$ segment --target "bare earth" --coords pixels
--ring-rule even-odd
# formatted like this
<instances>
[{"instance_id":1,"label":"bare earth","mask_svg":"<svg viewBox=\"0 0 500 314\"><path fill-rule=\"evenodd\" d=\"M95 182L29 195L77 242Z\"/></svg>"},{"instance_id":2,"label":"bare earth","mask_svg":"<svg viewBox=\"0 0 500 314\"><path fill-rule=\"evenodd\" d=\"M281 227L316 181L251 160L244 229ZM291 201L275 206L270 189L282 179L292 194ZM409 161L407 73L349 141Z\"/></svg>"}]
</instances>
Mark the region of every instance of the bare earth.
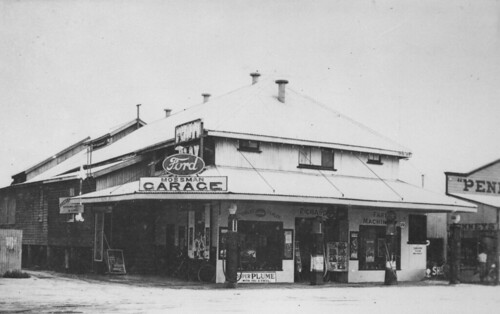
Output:
<instances>
[{"instance_id":1,"label":"bare earth","mask_svg":"<svg viewBox=\"0 0 500 314\"><path fill-rule=\"evenodd\" d=\"M68 276L50 272L29 272L33 276L28 279L12 279L0 278L0 313L244 313L310 313L317 311L330 313L500 313L500 286L489 286L465 284L450 286L446 282L432 281L410 284L401 283L397 286L385 286L377 284L355 285L330 285L320 286L298 285L240 285L237 289L227 290L220 285L184 284L163 278L109 277Z\"/></svg>"}]
</instances>

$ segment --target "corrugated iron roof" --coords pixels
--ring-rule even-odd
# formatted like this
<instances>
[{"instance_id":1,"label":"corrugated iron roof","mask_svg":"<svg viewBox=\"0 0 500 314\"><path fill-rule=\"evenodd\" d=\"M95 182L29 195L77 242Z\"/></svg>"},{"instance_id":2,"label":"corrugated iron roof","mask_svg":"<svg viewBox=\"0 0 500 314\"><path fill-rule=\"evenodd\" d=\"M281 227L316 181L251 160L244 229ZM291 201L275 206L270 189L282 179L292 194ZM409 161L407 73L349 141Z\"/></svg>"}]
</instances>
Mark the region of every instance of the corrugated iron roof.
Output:
<instances>
[{"instance_id":1,"label":"corrugated iron roof","mask_svg":"<svg viewBox=\"0 0 500 314\"><path fill-rule=\"evenodd\" d=\"M271 79L256 84L244 87L222 96L216 97L205 103L199 104L172 114L168 117L149 124L132 133L118 142L94 152L93 161L98 162L141 150L175 138L175 126L198 119L202 119L206 130L238 134L243 138L247 136L260 136L274 142L286 142L286 140L302 140L303 144L318 145L324 143L334 144L349 150L359 151L378 150L382 153L408 158L411 154L408 149L341 114L323 105L288 88L285 104L277 100L277 86Z\"/></svg>"},{"instance_id":2,"label":"corrugated iron roof","mask_svg":"<svg viewBox=\"0 0 500 314\"><path fill-rule=\"evenodd\" d=\"M452 211L475 212L477 206L451 197L425 190L419 187L397 180L382 180L378 178L365 178L334 175L311 171L310 173L287 171L276 171L221 167L211 167L203 173L203 176L228 176L228 191L212 193L203 192L171 193L164 193L139 191L139 180L119 186L83 195L81 200L85 203L104 202L139 199L176 199L188 197L202 199L247 199L259 200L282 201L292 201L316 203L347 204L357 206L368 206L422 210L439 212Z\"/></svg>"},{"instance_id":3,"label":"corrugated iron roof","mask_svg":"<svg viewBox=\"0 0 500 314\"><path fill-rule=\"evenodd\" d=\"M96 164L136 152L175 139L175 126L201 118L208 133L225 135L231 137L258 139L274 142L331 147L348 150L374 152L408 158L411 154L408 149L362 125L332 109L298 93L286 87L286 102L282 103L277 98L278 88L272 79L268 79L255 84L241 88L222 96L212 98L211 100L172 114L168 117L146 125L120 140L92 153L92 163ZM37 181L58 175L87 163L85 152L81 152L30 181Z\"/></svg>"}]
</instances>

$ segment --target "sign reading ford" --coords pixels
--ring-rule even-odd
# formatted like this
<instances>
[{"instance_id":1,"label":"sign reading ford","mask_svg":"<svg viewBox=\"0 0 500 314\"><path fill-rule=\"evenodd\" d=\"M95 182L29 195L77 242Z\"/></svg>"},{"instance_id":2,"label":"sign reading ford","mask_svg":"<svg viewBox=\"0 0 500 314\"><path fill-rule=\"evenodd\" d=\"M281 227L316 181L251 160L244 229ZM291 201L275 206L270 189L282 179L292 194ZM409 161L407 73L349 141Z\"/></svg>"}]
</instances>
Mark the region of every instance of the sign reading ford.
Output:
<instances>
[{"instance_id":1,"label":"sign reading ford","mask_svg":"<svg viewBox=\"0 0 500 314\"><path fill-rule=\"evenodd\" d=\"M163 166L164 170L171 174L178 176L186 176L195 175L199 173L204 169L205 165L204 161L201 158L194 155L186 154L176 154L168 157L163 161Z\"/></svg>"}]
</instances>

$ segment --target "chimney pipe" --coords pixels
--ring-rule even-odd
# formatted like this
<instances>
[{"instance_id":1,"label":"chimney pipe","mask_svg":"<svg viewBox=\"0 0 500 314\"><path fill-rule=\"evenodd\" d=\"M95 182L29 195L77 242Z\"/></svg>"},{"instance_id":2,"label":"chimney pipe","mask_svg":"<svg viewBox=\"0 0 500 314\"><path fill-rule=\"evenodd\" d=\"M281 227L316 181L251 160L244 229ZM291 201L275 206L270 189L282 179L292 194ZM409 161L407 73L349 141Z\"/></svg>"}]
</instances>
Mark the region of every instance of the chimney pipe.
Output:
<instances>
[{"instance_id":1,"label":"chimney pipe","mask_svg":"<svg viewBox=\"0 0 500 314\"><path fill-rule=\"evenodd\" d=\"M288 82L287 80L276 80L275 83L278 84L278 100L283 103L285 103L285 85L289 83Z\"/></svg>"},{"instance_id":2,"label":"chimney pipe","mask_svg":"<svg viewBox=\"0 0 500 314\"><path fill-rule=\"evenodd\" d=\"M253 72L255 73L250 73L250 75L252 78L252 85L256 84L257 83L258 83L259 78L261 74L257 72Z\"/></svg>"},{"instance_id":3,"label":"chimney pipe","mask_svg":"<svg viewBox=\"0 0 500 314\"><path fill-rule=\"evenodd\" d=\"M138 104L136 105L137 109L137 114L136 125L136 129L139 129L140 112L140 108L141 104Z\"/></svg>"},{"instance_id":4,"label":"chimney pipe","mask_svg":"<svg viewBox=\"0 0 500 314\"><path fill-rule=\"evenodd\" d=\"M204 103L208 102L211 95L207 93L204 93L202 94L203 98L203 103Z\"/></svg>"},{"instance_id":5,"label":"chimney pipe","mask_svg":"<svg viewBox=\"0 0 500 314\"><path fill-rule=\"evenodd\" d=\"M165 113L165 117L169 117L171 115L172 109L164 109Z\"/></svg>"}]
</instances>

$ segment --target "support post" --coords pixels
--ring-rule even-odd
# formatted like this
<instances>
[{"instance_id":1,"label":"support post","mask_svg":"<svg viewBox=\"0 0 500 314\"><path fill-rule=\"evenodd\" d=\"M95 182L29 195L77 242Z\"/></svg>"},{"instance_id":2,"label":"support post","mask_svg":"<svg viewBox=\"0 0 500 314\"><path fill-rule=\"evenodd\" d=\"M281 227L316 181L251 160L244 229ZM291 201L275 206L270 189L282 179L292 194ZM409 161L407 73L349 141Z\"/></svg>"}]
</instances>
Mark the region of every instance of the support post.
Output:
<instances>
[{"instance_id":1,"label":"support post","mask_svg":"<svg viewBox=\"0 0 500 314\"><path fill-rule=\"evenodd\" d=\"M460 284L459 277L460 270L461 240L461 226L455 222L450 225L451 237L451 241L450 246L451 244L450 269L450 284Z\"/></svg>"}]
</instances>

